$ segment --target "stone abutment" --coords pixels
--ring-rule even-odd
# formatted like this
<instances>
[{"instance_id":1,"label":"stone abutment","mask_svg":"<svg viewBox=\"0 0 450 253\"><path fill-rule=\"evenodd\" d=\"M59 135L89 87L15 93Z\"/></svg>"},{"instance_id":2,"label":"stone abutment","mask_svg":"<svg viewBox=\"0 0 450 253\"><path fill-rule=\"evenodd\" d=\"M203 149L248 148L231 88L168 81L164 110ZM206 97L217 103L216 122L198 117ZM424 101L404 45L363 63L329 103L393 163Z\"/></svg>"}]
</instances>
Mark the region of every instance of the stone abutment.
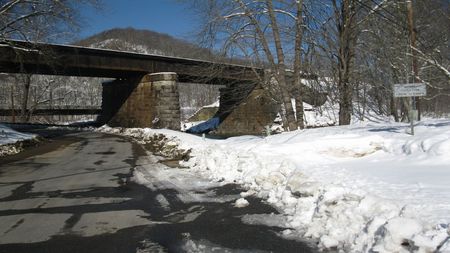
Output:
<instances>
[{"instance_id":1,"label":"stone abutment","mask_svg":"<svg viewBox=\"0 0 450 253\"><path fill-rule=\"evenodd\" d=\"M176 130L180 130L180 112L179 95L177 85L177 74L172 72L162 72L150 74L137 78L117 79L113 81L103 83L102 102L102 114L98 120L101 124L107 124L111 126L130 127L135 127L164 128Z\"/></svg>"}]
</instances>

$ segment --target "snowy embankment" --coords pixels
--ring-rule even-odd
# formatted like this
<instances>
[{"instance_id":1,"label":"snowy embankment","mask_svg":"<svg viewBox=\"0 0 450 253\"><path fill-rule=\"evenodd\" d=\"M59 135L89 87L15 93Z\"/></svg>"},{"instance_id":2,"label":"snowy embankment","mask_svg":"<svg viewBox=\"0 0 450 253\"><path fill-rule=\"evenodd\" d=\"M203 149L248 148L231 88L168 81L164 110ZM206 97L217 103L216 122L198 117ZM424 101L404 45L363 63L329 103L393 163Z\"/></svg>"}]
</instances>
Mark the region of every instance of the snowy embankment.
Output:
<instances>
[{"instance_id":1,"label":"snowy embankment","mask_svg":"<svg viewBox=\"0 0 450 253\"><path fill-rule=\"evenodd\" d=\"M399 123L368 124L303 130L266 137L246 136L231 138L224 140L212 140L168 130L136 129L123 130L122 134L140 137L164 134L181 149L190 150L191 159L183 163L194 171L212 180L243 184L249 190L241 194L244 199L250 194L264 198L279 209L285 216L278 225L286 228L281 235L291 238L308 237L318 240L319 247L337 249L347 252L450 252L450 120L424 120L417 126L415 137L407 134L408 125ZM101 131L118 132L114 129L104 127Z\"/></svg>"},{"instance_id":2,"label":"snowy embankment","mask_svg":"<svg viewBox=\"0 0 450 253\"><path fill-rule=\"evenodd\" d=\"M23 142L32 140L36 138L36 135L25 133L18 132L6 126L7 125L0 124L0 157L3 156L15 154L20 152L23 148Z\"/></svg>"}]
</instances>

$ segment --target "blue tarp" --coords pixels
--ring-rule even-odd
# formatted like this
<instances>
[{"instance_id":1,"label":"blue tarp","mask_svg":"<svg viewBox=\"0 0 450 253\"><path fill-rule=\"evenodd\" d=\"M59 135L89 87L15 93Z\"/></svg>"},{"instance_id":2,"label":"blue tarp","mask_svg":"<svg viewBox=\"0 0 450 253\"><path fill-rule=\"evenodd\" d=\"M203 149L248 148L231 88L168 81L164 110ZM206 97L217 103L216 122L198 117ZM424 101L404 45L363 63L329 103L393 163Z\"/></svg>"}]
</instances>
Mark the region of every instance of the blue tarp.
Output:
<instances>
[{"instance_id":1,"label":"blue tarp","mask_svg":"<svg viewBox=\"0 0 450 253\"><path fill-rule=\"evenodd\" d=\"M220 119L218 117L214 117L204 122L190 128L185 131L189 133L199 134L206 133L217 128L220 123Z\"/></svg>"}]
</instances>

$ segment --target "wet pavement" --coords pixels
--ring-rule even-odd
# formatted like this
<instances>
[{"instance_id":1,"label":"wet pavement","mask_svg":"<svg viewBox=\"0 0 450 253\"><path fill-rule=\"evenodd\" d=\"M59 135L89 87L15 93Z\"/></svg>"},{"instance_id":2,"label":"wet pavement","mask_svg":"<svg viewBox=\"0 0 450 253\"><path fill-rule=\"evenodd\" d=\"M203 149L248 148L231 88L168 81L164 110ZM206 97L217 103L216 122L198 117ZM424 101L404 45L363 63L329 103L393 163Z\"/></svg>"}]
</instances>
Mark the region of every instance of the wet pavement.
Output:
<instances>
[{"instance_id":1,"label":"wet pavement","mask_svg":"<svg viewBox=\"0 0 450 253\"><path fill-rule=\"evenodd\" d=\"M134 169L161 165L139 162L147 153L141 146L122 137L90 132L65 134L37 147L33 147L19 154L5 158L0 158L0 252L192 252L316 252L306 242L283 239L277 235L283 228L243 223L241 217L247 214L277 214L276 210L258 199L249 197L250 205L244 208L237 208L232 204L243 190L235 185L215 186L181 193L177 187L163 187L151 189L132 180ZM192 199L188 201L180 196L187 194L194 196L201 195L208 196L208 201Z\"/></svg>"}]
</instances>

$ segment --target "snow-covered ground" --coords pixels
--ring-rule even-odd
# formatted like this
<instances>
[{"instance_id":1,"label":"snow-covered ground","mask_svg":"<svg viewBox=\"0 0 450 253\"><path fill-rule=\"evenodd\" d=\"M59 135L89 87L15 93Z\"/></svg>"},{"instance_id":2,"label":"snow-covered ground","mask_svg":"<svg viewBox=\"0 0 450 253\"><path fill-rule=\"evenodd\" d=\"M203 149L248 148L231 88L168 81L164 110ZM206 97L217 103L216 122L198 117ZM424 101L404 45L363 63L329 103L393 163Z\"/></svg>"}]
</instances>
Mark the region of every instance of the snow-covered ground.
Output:
<instances>
[{"instance_id":1,"label":"snow-covered ground","mask_svg":"<svg viewBox=\"0 0 450 253\"><path fill-rule=\"evenodd\" d=\"M235 182L247 187L248 191L241 194L242 199L235 206L243 205L245 197L253 194L266 199L283 213L282 226L287 227L281 235L291 238L309 237L318 240L320 248L334 248L347 252L435 252L450 252L450 119L426 119L416 126L416 136L408 135L409 124L400 123L368 123L360 122L355 125L302 130L267 137L247 136L236 137L223 140L213 140L168 130L138 129L125 129L123 134L139 137L163 133L183 149L191 149L191 159L183 163L196 173L214 181ZM102 131L114 132L119 130L104 127Z\"/></svg>"}]
</instances>

